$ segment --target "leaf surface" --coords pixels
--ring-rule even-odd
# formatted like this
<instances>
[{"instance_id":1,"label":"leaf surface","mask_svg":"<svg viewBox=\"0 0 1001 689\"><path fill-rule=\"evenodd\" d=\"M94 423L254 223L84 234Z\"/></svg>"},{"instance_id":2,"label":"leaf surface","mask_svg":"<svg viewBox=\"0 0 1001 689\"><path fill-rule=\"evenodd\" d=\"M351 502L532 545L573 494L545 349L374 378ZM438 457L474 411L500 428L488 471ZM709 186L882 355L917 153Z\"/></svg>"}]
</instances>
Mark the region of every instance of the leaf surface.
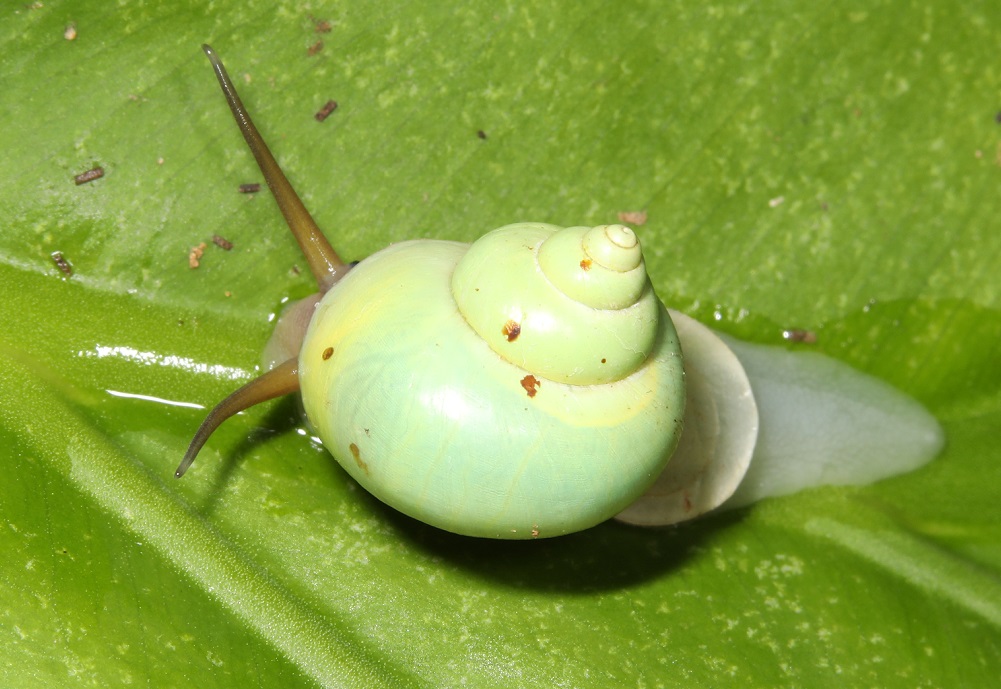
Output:
<instances>
[{"instance_id":1,"label":"leaf surface","mask_svg":"<svg viewBox=\"0 0 1001 689\"><path fill-rule=\"evenodd\" d=\"M1001 67L1001 8L988 1L947 8L909 2L743 5L587 1L560 10L545 3L379 4L233 2L108 4L15 4L0 10L0 145L6 165L0 200L0 454L9 470L0 487L0 686L400 686L901 687L990 686L1001 668L1001 374L996 353L1001 331ZM567 225L615 222L621 211L647 211L640 232L654 286L665 302L744 340L781 344L784 328L815 331L815 349L884 379L923 402L943 423L949 442L942 457L918 472L863 488L823 488L667 530L640 530L612 523L550 542L496 543L447 535L399 515L360 490L303 429L293 400L251 410L222 426L184 482L171 475L204 411L251 376L282 300L311 292L304 264L267 193L239 194L239 184L263 181L234 126L199 46L207 41L221 54L279 161L343 256L359 259L394 241L424 236L467 241L509 221L536 220ZM72 178L97 165L105 176L78 186ZM331 98L339 108L321 124L313 115ZM74 273L62 274L49 255L60 250ZM191 249L205 242L198 269L188 267ZM229 252L211 243L214 234L233 242Z\"/></svg>"}]
</instances>

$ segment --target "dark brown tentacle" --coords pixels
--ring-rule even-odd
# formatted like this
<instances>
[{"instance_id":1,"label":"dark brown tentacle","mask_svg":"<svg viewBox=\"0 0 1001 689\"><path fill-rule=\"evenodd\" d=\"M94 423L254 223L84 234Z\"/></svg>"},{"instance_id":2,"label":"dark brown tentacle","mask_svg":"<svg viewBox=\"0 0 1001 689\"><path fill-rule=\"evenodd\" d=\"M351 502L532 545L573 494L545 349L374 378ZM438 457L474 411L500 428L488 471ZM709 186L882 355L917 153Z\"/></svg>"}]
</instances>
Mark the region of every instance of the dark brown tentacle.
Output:
<instances>
[{"instance_id":1,"label":"dark brown tentacle","mask_svg":"<svg viewBox=\"0 0 1001 689\"><path fill-rule=\"evenodd\" d=\"M208 439L221 423L235 414L259 403L300 390L298 375L298 358L292 358L268 372L248 383L227 397L212 409L199 427L175 473L175 478L180 478L184 474Z\"/></svg>"},{"instance_id":2,"label":"dark brown tentacle","mask_svg":"<svg viewBox=\"0 0 1001 689\"><path fill-rule=\"evenodd\" d=\"M235 87L217 54L209 45L202 45L203 49L210 61L231 111L268 184L289 227L308 261L312 273L317 281L321 293L325 293L348 269L320 230L280 168L257 130L237 93Z\"/></svg>"}]
</instances>

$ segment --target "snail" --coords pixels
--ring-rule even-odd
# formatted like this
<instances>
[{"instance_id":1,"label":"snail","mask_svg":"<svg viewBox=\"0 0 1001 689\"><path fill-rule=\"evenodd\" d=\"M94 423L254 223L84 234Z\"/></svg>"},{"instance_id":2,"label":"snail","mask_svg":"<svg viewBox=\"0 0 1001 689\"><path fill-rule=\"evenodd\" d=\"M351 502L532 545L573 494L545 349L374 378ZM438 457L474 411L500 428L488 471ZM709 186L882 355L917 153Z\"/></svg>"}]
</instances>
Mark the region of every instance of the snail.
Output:
<instances>
[{"instance_id":1,"label":"snail","mask_svg":"<svg viewBox=\"0 0 1001 689\"><path fill-rule=\"evenodd\" d=\"M216 52L203 45L232 112L310 266L320 291L283 312L264 354L266 372L216 405L200 426L174 475L182 476L217 426L242 408L300 390L306 418L346 472L381 501L428 524L464 535L510 539L549 537L586 529L613 517L636 525L672 524L712 511L820 484L863 483L919 467L937 454L944 443L940 426L920 404L882 382L819 354L744 343L720 334L663 305L653 290L636 233L624 225L560 228L546 223L516 223L491 231L472 244L418 239L392 245L351 266L340 259L296 195L252 122Z\"/></svg>"}]
</instances>

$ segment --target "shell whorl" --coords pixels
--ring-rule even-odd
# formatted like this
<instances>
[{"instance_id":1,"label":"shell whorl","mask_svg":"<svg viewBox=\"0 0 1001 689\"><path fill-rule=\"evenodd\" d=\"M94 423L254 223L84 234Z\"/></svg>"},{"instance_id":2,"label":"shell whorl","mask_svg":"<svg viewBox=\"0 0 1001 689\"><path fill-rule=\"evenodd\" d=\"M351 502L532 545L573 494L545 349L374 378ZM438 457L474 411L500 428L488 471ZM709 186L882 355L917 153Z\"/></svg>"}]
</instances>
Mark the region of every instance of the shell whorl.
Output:
<instances>
[{"instance_id":1,"label":"shell whorl","mask_svg":"<svg viewBox=\"0 0 1001 689\"><path fill-rule=\"evenodd\" d=\"M580 385L601 384L623 379L638 370L654 348L661 309L647 277L639 242L632 230L621 225L561 228L543 223L522 223L500 227L475 242L456 267L451 284L456 305L468 324L503 358L538 376L561 383Z\"/></svg>"}]
</instances>

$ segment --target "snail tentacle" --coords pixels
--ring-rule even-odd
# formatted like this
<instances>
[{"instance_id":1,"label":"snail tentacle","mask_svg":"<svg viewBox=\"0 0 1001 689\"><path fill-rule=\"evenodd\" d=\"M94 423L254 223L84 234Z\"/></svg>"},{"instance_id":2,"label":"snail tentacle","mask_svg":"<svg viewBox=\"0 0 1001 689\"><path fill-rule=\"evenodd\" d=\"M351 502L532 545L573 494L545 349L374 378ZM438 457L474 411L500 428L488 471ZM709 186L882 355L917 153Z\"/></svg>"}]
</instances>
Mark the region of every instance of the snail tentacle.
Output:
<instances>
[{"instance_id":1,"label":"snail tentacle","mask_svg":"<svg viewBox=\"0 0 1001 689\"><path fill-rule=\"evenodd\" d=\"M175 478L182 477L213 432L226 420L237 413L257 404L288 394L299 391L300 387L298 372L298 358L294 357L243 386L231 394L214 407L200 425L175 473Z\"/></svg>"},{"instance_id":2,"label":"snail tentacle","mask_svg":"<svg viewBox=\"0 0 1001 689\"><path fill-rule=\"evenodd\" d=\"M272 192L282 214L305 256L321 292L325 293L349 268L333 248L323 234L280 168L254 124L217 53L208 44L203 44L203 49L212 65L228 105Z\"/></svg>"}]
</instances>

